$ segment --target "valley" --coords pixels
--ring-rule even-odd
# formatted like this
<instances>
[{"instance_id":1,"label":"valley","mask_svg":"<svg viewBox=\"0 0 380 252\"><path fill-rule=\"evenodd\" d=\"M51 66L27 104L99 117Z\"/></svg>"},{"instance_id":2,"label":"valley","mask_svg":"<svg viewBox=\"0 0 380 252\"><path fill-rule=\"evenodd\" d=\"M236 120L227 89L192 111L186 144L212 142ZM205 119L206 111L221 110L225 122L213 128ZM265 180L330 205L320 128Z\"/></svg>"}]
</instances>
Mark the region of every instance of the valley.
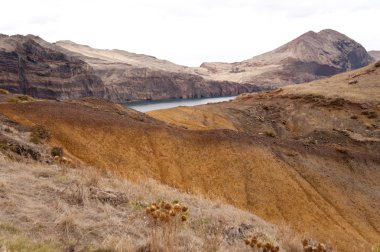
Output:
<instances>
[{"instance_id":1,"label":"valley","mask_svg":"<svg viewBox=\"0 0 380 252\"><path fill-rule=\"evenodd\" d=\"M319 32L310 31L274 50L241 62L230 63L206 62L197 67L187 67L146 55L119 50L97 49L65 40L51 43L33 35L0 35L0 220L0 251L131 251L135 252L200 251L253 251L246 239L259 239L280 251L312 251L307 245L323 251L372 251L380 241L380 64L377 51L367 52L363 46L345 35L328 28ZM181 217L181 225L166 226L171 217ZM181 216L174 212L174 205L183 212ZM17 245L29 248L24 250L11 249Z\"/></svg>"},{"instance_id":2,"label":"valley","mask_svg":"<svg viewBox=\"0 0 380 252\"><path fill-rule=\"evenodd\" d=\"M23 125L46 125L52 133L52 144L62 146L69 157L100 169L114 172L132 181L139 181L151 178L186 192L205 195L253 212L267 221L280 225L285 223L300 233L332 245L336 249L346 251L368 250L379 238L379 209L380 173L378 116L379 110L377 97L364 98L364 93L356 92L352 98L350 90L360 85L363 92L379 93L377 79L380 69L374 65L338 76L301 86L299 94L293 86L265 93L244 95L231 102L153 111L146 115L109 102L91 99L64 101L39 101L16 104L0 104L0 113ZM345 93L337 85L337 92L323 93L331 82L345 87ZM357 85L348 84L349 76L360 76Z\"/></svg>"}]
</instances>

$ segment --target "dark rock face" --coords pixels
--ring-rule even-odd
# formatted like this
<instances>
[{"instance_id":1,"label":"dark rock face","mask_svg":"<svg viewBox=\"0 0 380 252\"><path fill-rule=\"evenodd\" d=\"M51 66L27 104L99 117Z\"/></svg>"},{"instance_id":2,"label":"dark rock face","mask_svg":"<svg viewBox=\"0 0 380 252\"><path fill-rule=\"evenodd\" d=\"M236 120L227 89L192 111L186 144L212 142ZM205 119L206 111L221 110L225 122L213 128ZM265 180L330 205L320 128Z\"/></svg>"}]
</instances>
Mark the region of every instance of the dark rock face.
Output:
<instances>
[{"instance_id":1,"label":"dark rock face","mask_svg":"<svg viewBox=\"0 0 380 252\"><path fill-rule=\"evenodd\" d=\"M0 87L16 93L21 93L30 95L35 97L52 99L57 98L61 99L88 96L102 97L104 93L103 85L101 79L95 75L92 68L84 62L76 58L68 56L61 52L46 48L42 46L33 40L27 37L15 36L17 37L2 37L2 44L6 44L5 49L0 50ZM11 43L11 48L8 47Z\"/></svg>"},{"instance_id":2,"label":"dark rock face","mask_svg":"<svg viewBox=\"0 0 380 252\"><path fill-rule=\"evenodd\" d=\"M309 32L272 51L245 61L230 64L226 63L204 63L200 68L191 68L177 65L170 62L145 55L131 53L119 50L101 50L67 41L62 41L52 44L32 35L22 36L18 35L12 36L0 35L0 87L13 92L27 94L38 98L61 99L77 98L89 96L108 99L120 103L134 100L180 98L192 98L226 96L275 88L283 85L306 82L365 66L374 60L361 45L344 35L332 30L324 30L318 33Z\"/></svg>"},{"instance_id":3,"label":"dark rock face","mask_svg":"<svg viewBox=\"0 0 380 252\"><path fill-rule=\"evenodd\" d=\"M258 87L253 85L243 85L226 81L219 81L205 80L199 76L186 74L161 73L157 73L144 77L128 77L123 82L119 82L114 85L107 85L105 88L105 98L114 101L151 100L180 98L181 99L210 97L229 96L236 95L247 92L253 92L262 90Z\"/></svg>"},{"instance_id":4,"label":"dark rock face","mask_svg":"<svg viewBox=\"0 0 380 252\"><path fill-rule=\"evenodd\" d=\"M15 93L27 94L37 98L58 99L65 99L85 97L95 97L108 99L117 102L146 99L190 98L237 95L246 92L258 91L259 87L252 85L242 85L234 82L206 80L198 75L184 71L168 71L149 68L149 61L146 67L140 65L136 66L115 61L107 62L102 58L87 57L79 53L70 51L57 45L51 44L37 37L31 35L25 36L4 36L0 37L0 87ZM157 59L147 56L139 56L146 60L146 58L154 63ZM120 51L118 56L128 53Z\"/></svg>"}]
</instances>

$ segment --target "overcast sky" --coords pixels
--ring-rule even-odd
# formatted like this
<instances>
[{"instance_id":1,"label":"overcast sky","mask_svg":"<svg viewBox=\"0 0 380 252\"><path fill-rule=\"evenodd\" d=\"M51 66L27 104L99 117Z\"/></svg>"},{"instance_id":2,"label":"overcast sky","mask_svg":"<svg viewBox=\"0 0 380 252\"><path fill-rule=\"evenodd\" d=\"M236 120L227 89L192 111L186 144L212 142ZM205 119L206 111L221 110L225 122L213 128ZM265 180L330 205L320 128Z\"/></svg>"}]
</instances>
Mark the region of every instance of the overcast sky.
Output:
<instances>
[{"instance_id":1,"label":"overcast sky","mask_svg":"<svg viewBox=\"0 0 380 252\"><path fill-rule=\"evenodd\" d=\"M126 50L132 52L148 54L180 64L191 66L197 66L206 61L219 61L232 62L247 59L275 48L310 30L319 31L326 28L334 29L345 34L360 43L368 50L380 49L380 32L378 28L380 17L380 0L306 0L300 1L290 0L132 0L6 0L1 3L0 33L11 35L16 34L32 34L37 35L50 42L61 40L69 40L97 48Z\"/></svg>"}]
</instances>

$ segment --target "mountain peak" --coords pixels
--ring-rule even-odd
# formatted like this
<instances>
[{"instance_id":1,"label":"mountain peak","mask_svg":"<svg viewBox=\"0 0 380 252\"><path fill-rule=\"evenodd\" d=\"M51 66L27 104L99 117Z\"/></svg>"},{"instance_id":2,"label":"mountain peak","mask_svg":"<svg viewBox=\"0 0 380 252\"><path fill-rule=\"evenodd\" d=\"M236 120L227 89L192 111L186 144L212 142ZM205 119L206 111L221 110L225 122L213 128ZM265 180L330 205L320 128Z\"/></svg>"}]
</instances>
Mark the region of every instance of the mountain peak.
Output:
<instances>
[{"instance_id":1,"label":"mountain peak","mask_svg":"<svg viewBox=\"0 0 380 252\"><path fill-rule=\"evenodd\" d=\"M216 78L223 76L229 80L244 83L264 83L270 87L274 86L306 82L350 70L365 66L373 62L373 58L368 54L364 47L352 39L343 34L331 29L325 29L318 32L309 31L301 35L289 42L274 50L241 62L237 62L232 64L220 63L204 63L201 67L208 70L208 73Z\"/></svg>"},{"instance_id":2,"label":"mountain peak","mask_svg":"<svg viewBox=\"0 0 380 252\"><path fill-rule=\"evenodd\" d=\"M318 32L318 34L334 34L343 35L343 34L335 30L331 29L327 28L329 29L324 29Z\"/></svg>"}]
</instances>

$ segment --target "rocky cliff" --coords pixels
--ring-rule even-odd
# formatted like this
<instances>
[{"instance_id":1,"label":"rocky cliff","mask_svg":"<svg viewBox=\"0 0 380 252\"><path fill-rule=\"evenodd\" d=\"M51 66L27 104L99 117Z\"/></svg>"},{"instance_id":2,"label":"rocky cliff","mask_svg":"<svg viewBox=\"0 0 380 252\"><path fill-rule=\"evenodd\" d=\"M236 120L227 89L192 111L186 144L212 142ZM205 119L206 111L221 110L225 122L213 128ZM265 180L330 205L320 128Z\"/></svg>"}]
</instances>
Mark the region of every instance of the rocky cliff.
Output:
<instances>
[{"instance_id":1,"label":"rocky cliff","mask_svg":"<svg viewBox=\"0 0 380 252\"><path fill-rule=\"evenodd\" d=\"M119 50L105 50L97 49L67 41L60 41L56 43L49 43L33 35L22 36L18 35L12 36L0 35L0 88L4 88L14 92L22 93L42 98L75 98L89 96L103 98L118 102L124 102L133 100L227 96L273 88L282 85L306 82L364 66L368 64L374 60L361 45L344 35L332 30L324 30L318 33L309 32L274 50L242 62L232 63L205 63L196 69L179 65L147 55L137 54Z\"/></svg>"},{"instance_id":2,"label":"rocky cliff","mask_svg":"<svg viewBox=\"0 0 380 252\"><path fill-rule=\"evenodd\" d=\"M49 48L38 42L42 39L31 35L25 36L10 36L0 35L0 87L8 90L12 92L21 93L43 98L74 98L86 96L92 96L101 97L104 93L103 85L101 79L95 75L93 69L86 63L78 58L69 56L53 47Z\"/></svg>"},{"instance_id":3,"label":"rocky cliff","mask_svg":"<svg viewBox=\"0 0 380 252\"><path fill-rule=\"evenodd\" d=\"M242 62L238 62L230 64L224 63L203 63L199 69L200 72L212 79L220 79L234 81L241 83L254 83L263 86L275 87L290 84L306 82L343 72L359 68L367 65L374 60L367 52L363 46L346 36L333 30L327 29L317 33L310 31L304 34L290 42L274 50L252 58Z\"/></svg>"},{"instance_id":4,"label":"rocky cliff","mask_svg":"<svg viewBox=\"0 0 380 252\"><path fill-rule=\"evenodd\" d=\"M118 50L99 50L65 41L51 44L33 35L22 36L18 35L14 36L0 35L0 87L13 92L21 93L41 98L56 98L60 99L84 97L88 96L108 99L117 102L125 102L131 100L148 99L193 98L235 95L245 92L250 92L260 90L256 86L247 84L243 85L229 81L206 80L189 68L181 66L149 56L130 53Z\"/></svg>"}]
</instances>

